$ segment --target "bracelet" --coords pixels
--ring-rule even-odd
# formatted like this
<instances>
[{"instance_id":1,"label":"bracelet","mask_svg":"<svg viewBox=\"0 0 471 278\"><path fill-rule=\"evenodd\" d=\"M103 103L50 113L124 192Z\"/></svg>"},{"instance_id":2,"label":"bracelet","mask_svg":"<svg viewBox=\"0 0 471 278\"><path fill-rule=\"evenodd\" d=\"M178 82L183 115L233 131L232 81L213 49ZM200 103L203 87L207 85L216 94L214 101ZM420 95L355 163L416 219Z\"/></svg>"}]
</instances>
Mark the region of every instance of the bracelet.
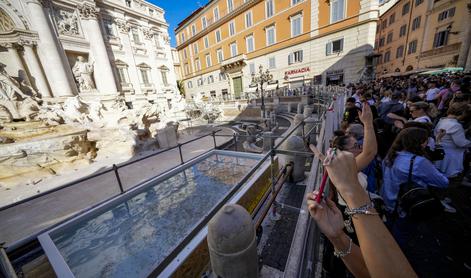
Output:
<instances>
[{"instance_id":1,"label":"bracelet","mask_svg":"<svg viewBox=\"0 0 471 278\"><path fill-rule=\"evenodd\" d=\"M353 216L357 214L370 215L379 215L378 213L374 211L369 211L372 209L374 209L374 205L372 201L371 203L365 205L358 208L350 209L347 207L345 210L345 214L349 216Z\"/></svg>"},{"instance_id":2,"label":"bracelet","mask_svg":"<svg viewBox=\"0 0 471 278\"><path fill-rule=\"evenodd\" d=\"M339 251L334 249L334 256L338 257L336 258L341 258L346 256L350 254L351 252L352 244L352 240L349 236L349 246L347 250L343 251Z\"/></svg>"}]
</instances>

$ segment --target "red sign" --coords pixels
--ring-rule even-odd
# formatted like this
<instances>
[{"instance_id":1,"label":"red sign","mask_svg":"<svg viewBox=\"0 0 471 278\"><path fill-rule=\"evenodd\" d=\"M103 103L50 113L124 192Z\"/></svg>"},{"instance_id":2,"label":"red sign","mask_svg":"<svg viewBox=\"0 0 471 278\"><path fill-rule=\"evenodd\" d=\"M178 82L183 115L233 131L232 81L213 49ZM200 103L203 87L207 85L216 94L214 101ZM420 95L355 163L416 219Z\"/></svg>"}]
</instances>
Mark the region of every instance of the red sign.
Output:
<instances>
[{"instance_id":1,"label":"red sign","mask_svg":"<svg viewBox=\"0 0 471 278\"><path fill-rule=\"evenodd\" d=\"M303 68L295 69L293 70L285 71L285 75L290 75L302 73L309 72L310 70L310 68L309 67L305 67Z\"/></svg>"}]
</instances>

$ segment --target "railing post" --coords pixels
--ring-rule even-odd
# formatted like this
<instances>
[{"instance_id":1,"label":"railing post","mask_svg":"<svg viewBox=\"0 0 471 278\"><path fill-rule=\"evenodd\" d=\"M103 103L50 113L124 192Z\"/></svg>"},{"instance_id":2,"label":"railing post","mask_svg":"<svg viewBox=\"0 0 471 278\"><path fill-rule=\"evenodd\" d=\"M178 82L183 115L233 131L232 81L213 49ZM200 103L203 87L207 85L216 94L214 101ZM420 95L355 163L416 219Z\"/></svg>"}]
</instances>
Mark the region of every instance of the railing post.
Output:
<instances>
[{"instance_id":1,"label":"railing post","mask_svg":"<svg viewBox=\"0 0 471 278\"><path fill-rule=\"evenodd\" d=\"M237 151L237 137L235 133L233 134L234 146L234 150Z\"/></svg>"},{"instance_id":2,"label":"railing post","mask_svg":"<svg viewBox=\"0 0 471 278\"><path fill-rule=\"evenodd\" d=\"M273 197L275 197L276 191L276 185L274 169L274 160L275 152L272 144L271 153L270 151L271 163L271 193ZM278 213L277 215L276 207L277 205L276 198L273 199L272 210L272 220L273 220L277 221L281 219L281 217Z\"/></svg>"},{"instance_id":3,"label":"railing post","mask_svg":"<svg viewBox=\"0 0 471 278\"><path fill-rule=\"evenodd\" d=\"M120 177L118 172L118 168L116 164L113 164L113 170L115 174L116 178L117 179L120 191L121 194L125 192L124 191Z\"/></svg>"},{"instance_id":4,"label":"railing post","mask_svg":"<svg viewBox=\"0 0 471 278\"><path fill-rule=\"evenodd\" d=\"M183 145L179 144L178 145L179 153L181 161L181 164L185 164L184 163L182 152L181 146Z\"/></svg>"},{"instance_id":5,"label":"railing post","mask_svg":"<svg viewBox=\"0 0 471 278\"><path fill-rule=\"evenodd\" d=\"M217 145L215 135L216 132L214 131L212 131L213 142L214 144L214 149L218 148L217 147Z\"/></svg>"}]
</instances>

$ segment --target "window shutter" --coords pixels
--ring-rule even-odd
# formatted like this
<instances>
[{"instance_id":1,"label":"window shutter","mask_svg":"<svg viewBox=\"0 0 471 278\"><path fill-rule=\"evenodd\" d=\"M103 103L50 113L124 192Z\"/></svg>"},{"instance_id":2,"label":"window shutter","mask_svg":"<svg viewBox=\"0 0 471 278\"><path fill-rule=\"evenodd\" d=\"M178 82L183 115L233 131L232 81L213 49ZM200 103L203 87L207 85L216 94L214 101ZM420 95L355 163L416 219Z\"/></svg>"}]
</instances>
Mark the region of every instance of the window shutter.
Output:
<instances>
[{"instance_id":1,"label":"window shutter","mask_svg":"<svg viewBox=\"0 0 471 278\"><path fill-rule=\"evenodd\" d=\"M299 62L302 62L303 60L303 50L300 50L299 53Z\"/></svg>"},{"instance_id":2,"label":"window shutter","mask_svg":"<svg viewBox=\"0 0 471 278\"><path fill-rule=\"evenodd\" d=\"M453 7L453 8L449 10L449 17L453 17L455 13L455 7Z\"/></svg>"},{"instance_id":3,"label":"window shutter","mask_svg":"<svg viewBox=\"0 0 471 278\"><path fill-rule=\"evenodd\" d=\"M332 43L330 42L329 41L326 45L326 55L331 55L332 51Z\"/></svg>"},{"instance_id":4,"label":"window shutter","mask_svg":"<svg viewBox=\"0 0 471 278\"><path fill-rule=\"evenodd\" d=\"M293 63L293 55L291 52L288 56L288 63L289 65Z\"/></svg>"},{"instance_id":5,"label":"window shutter","mask_svg":"<svg viewBox=\"0 0 471 278\"><path fill-rule=\"evenodd\" d=\"M340 51L339 49L340 52L343 51L344 40L343 37L340 41Z\"/></svg>"},{"instance_id":6,"label":"window shutter","mask_svg":"<svg viewBox=\"0 0 471 278\"><path fill-rule=\"evenodd\" d=\"M438 43L438 36L439 38L438 34L440 33L436 33L434 37L434 41L433 44L434 48L437 47Z\"/></svg>"}]
</instances>

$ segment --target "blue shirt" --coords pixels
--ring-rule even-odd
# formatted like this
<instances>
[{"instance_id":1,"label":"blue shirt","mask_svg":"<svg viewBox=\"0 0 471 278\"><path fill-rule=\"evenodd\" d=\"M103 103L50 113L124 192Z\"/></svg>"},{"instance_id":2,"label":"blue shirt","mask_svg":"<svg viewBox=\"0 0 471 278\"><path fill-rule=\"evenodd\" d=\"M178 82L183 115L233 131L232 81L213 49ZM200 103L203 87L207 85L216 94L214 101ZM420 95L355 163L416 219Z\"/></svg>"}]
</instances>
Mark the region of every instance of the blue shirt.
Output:
<instances>
[{"instance_id":1,"label":"blue shirt","mask_svg":"<svg viewBox=\"0 0 471 278\"><path fill-rule=\"evenodd\" d=\"M400 151L395 159L394 163L391 167L386 165L386 161L383 161L382 170L383 168L383 182L381 190L381 196L382 196L387 210L391 212L394 210L400 185L408 181L408 176L410 161L414 154L404 151ZM429 160L422 156L416 156L413 166L412 173L412 182L419 186L425 187L432 186L444 188L448 186L448 180L446 176L437 170L433 164Z\"/></svg>"}]
</instances>

